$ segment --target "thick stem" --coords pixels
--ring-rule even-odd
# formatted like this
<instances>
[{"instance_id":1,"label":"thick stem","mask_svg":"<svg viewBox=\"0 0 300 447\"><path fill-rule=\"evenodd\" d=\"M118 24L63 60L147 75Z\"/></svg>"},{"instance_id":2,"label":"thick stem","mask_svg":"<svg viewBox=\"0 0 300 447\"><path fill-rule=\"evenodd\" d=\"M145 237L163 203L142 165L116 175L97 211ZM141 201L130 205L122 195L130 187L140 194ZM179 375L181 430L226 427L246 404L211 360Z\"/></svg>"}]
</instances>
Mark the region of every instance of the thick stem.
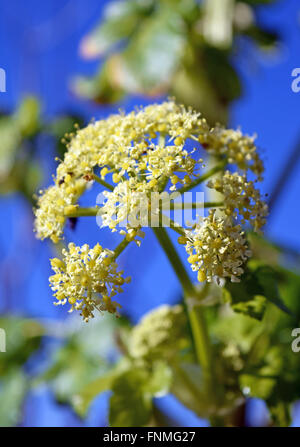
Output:
<instances>
[{"instance_id":1,"label":"thick stem","mask_svg":"<svg viewBox=\"0 0 300 447\"><path fill-rule=\"evenodd\" d=\"M201 366L206 384L212 389L213 385L213 372L211 360L210 343L207 331L205 320L200 306L191 306L190 299L195 297L197 293L176 250L165 229L163 228L152 228L160 244L164 250L182 286L192 333L197 357L198 361Z\"/></svg>"}]
</instances>

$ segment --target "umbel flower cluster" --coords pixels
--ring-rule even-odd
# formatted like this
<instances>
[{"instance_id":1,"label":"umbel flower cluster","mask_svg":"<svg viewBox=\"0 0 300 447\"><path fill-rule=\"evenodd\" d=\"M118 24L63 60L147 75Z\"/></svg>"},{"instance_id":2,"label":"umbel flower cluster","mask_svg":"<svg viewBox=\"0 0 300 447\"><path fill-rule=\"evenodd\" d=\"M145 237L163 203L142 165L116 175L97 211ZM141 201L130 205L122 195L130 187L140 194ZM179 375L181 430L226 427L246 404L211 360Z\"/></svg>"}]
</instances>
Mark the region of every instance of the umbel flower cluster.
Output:
<instances>
[{"instance_id":1,"label":"umbel flower cluster","mask_svg":"<svg viewBox=\"0 0 300 447\"><path fill-rule=\"evenodd\" d=\"M95 183L104 188L105 203L100 207L96 207L96 211L101 213L102 225L125 236L123 242L113 251L85 245L81 248L70 244L68 250L63 250L64 260L53 259L51 264L56 274L49 279L58 304L70 303L72 309L80 310L85 321L92 317L95 309L116 312L119 305L111 299L121 288L124 281L117 269L116 258L132 240L140 245L141 241L136 238L144 236L142 223L135 224L127 217L134 212L142 197L147 197L151 194L176 191L180 194L199 186L205 179L209 179L207 186L222 194L222 202L190 229L169 225L180 234L178 242L185 245L192 270L198 271L198 281L211 281L215 279L219 284L227 278L237 282L243 272L243 265L251 255L241 224L249 224L258 232L264 224L268 209L255 185L262 178L263 164L258 155L253 137L245 136L239 131L225 129L221 126L210 127L201 114L170 101L138 109L128 114L120 113L103 120L93 122L71 135L64 158L58 165L53 185L40 193L35 211L35 230L39 239L50 238L55 244L61 240L67 218L90 215L78 206L78 198ZM208 154L216 160L217 165L210 170L205 167L204 160ZM247 179L251 171L252 180ZM231 170L225 171L227 165Z\"/></svg>"},{"instance_id":2,"label":"umbel flower cluster","mask_svg":"<svg viewBox=\"0 0 300 447\"><path fill-rule=\"evenodd\" d=\"M51 265L55 273L49 278L52 289L57 300L56 305L63 305L68 301L71 306L71 311L80 309L83 319L87 321L92 316L95 309L112 313L116 313L120 304L112 300L113 296L123 291L121 286L126 282L130 282L130 278L122 278L123 271L117 271L117 265L113 257L114 253L104 249L98 244L92 249L86 244L81 247L77 247L74 243L70 243L67 250L63 248L63 260L56 258L51 259Z\"/></svg>"}]
</instances>

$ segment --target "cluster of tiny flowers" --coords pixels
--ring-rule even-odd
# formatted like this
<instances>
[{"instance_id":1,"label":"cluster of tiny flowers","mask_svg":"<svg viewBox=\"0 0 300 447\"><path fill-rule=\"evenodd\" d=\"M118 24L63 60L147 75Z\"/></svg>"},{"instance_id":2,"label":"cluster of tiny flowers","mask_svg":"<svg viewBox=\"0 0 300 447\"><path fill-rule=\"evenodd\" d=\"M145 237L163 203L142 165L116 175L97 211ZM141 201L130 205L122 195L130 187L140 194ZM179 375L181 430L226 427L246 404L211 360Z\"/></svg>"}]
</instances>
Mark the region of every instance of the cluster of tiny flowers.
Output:
<instances>
[{"instance_id":1,"label":"cluster of tiny flowers","mask_svg":"<svg viewBox=\"0 0 300 447\"><path fill-rule=\"evenodd\" d=\"M51 266L55 273L49 279L51 288L57 301L53 304L59 305L63 305L68 302L71 306L70 311L79 310L85 322L94 316L94 311L107 311L111 313L116 313L120 304L112 300L116 294L122 292L122 285L130 280L130 278L123 279L123 271L117 271L117 263L114 261L113 252L103 248L98 244L92 249L86 244L81 247L77 247L74 243L70 243L67 250L63 249L63 260L56 258L51 259Z\"/></svg>"},{"instance_id":2,"label":"cluster of tiny flowers","mask_svg":"<svg viewBox=\"0 0 300 447\"><path fill-rule=\"evenodd\" d=\"M98 173L103 181L110 179L117 184L116 188L125 189L119 184L134 178L135 190L160 191L167 187L172 191L181 186L186 186L198 176L200 168L203 168L203 160L198 153L201 145L207 152L227 157L230 163L234 163L241 169L252 169L259 177L262 171L262 164L257 154L253 139L244 136L238 131L210 128L205 119L199 113L181 106L170 100L159 105L155 104L132 112L128 114L120 113L103 120L97 121L71 135L63 161L58 166L53 186L41 193L35 213L35 228L38 237L42 239L49 237L56 243L61 238L66 218L70 206L74 206L80 196L93 179L93 175ZM109 208L114 199L112 197L106 208L108 217L110 213ZM119 195L119 189L117 189L115 195Z\"/></svg>"},{"instance_id":3,"label":"cluster of tiny flowers","mask_svg":"<svg viewBox=\"0 0 300 447\"><path fill-rule=\"evenodd\" d=\"M74 206L86 187L86 182L80 179L74 181L70 175L67 175L62 183L53 185L44 191L41 191L41 195L38 200L37 208L35 212L36 219L35 224L35 228L38 234L41 239L50 238L54 243L58 242L63 232L66 219L66 214L69 208Z\"/></svg>"},{"instance_id":4,"label":"cluster of tiny flowers","mask_svg":"<svg viewBox=\"0 0 300 447\"><path fill-rule=\"evenodd\" d=\"M240 225L234 225L232 217L217 217L215 210L210 210L209 216L203 219L203 221L196 226L192 233L188 231L184 242L186 242L186 250L189 255L188 259L193 271L198 271L198 281L206 281L210 282L214 279L219 285L223 285L225 278L229 278L232 282L239 282L239 278L243 273L243 265L251 255L251 251L249 249L243 232Z\"/></svg>"},{"instance_id":5,"label":"cluster of tiny flowers","mask_svg":"<svg viewBox=\"0 0 300 447\"><path fill-rule=\"evenodd\" d=\"M137 236L144 237L144 234L141 230L141 226L147 226L148 210L148 194L150 190L149 184L146 181L142 182L136 182L134 178L121 182L115 187L113 192L105 191L102 193L106 197L106 201L101 210L102 227L109 227L114 233L118 224L121 227L120 234L125 234L128 241L133 240Z\"/></svg>"},{"instance_id":6,"label":"cluster of tiny flowers","mask_svg":"<svg viewBox=\"0 0 300 447\"><path fill-rule=\"evenodd\" d=\"M179 351L187 346L188 342L188 338L183 335L187 333L187 321L183 306L179 305L172 306L166 305L162 305L144 316L139 323L132 329L129 347L130 354L133 358L140 359L149 359L154 360L158 358L164 358L169 359Z\"/></svg>"},{"instance_id":7,"label":"cluster of tiny flowers","mask_svg":"<svg viewBox=\"0 0 300 447\"><path fill-rule=\"evenodd\" d=\"M225 214L234 218L241 216L241 224L249 223L252 225L255 231L259 231L266 223L266 217L268 214L268 205L262 200L260 192L255 186L253 181L247 181L246 175L240 175L237 173L231 173L227 170L222 177L209 181L207 186L223 194L224 208Z\"/></svg>"},{"instance_id":8,"label":"cluster of tiny flowers","mask_svg":"<svg viewBox=\"0 0 300 447\"><path fill-rule=\"evenodd\" d=\"M229 163L234 164L241 170L246 172L249 169L261 180L264 169L263 163L258 154L254 141L254 137L250 137L242 134L239 130L225 129L219 125L212 129L208 128L206 132L202 133L199 137L199 141L206 150L209 153L216 156L225 155L227 158Z\"/></svg>"}]
</instances>

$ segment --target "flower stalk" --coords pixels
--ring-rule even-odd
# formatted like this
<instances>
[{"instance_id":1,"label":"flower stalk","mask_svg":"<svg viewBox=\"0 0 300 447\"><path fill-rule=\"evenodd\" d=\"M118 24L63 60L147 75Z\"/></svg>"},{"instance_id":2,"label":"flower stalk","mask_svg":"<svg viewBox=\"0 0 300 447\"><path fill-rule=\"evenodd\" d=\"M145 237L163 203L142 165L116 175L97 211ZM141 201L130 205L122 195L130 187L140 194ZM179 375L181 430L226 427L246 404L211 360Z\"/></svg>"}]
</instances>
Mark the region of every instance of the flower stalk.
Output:
<instances>
[{"instance_id":1,"label":"flower stalk","mask_svg":"<svg viewBox=\"0 0 300 447\"><path fill-rule=\"evenodd\" d=\"M204 379L207 386L211 389L213 389L213 372L209 338L204 317L201 306L195 306L190 304L191 300L190 299L196 297L197 293L175 248L165 229L163 228L152 228L160 244L168 258L182 286L186 307L192 333L197 359L203 371Z\"/></svg>"}]
</instances>

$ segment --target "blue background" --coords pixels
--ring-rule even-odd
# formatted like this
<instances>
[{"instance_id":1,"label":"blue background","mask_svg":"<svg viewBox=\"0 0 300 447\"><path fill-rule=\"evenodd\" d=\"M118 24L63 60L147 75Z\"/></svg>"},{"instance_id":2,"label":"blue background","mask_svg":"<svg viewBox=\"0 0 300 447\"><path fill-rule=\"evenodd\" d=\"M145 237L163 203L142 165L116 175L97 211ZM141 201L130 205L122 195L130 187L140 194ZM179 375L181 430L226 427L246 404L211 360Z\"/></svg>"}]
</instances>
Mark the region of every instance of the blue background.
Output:
<instances>
[{"instance_id":1,"label":"blue background","mask_svg":"<svg viewBox=\"0 0 300 447\"><path fill-rule=\"evenodd\" d=\"M7 71L7 93L0 93L0 107L12 111L26 93L36 94L42 100L44 117L49 119L60 113L72 110L83 114L87 121L92 117L99 118L117 110L120 106L96 106L75 97L70 88L70 82L75 74L93 74L99 63L83 61L79 56L78 49L81 37L97 23L107 1L91 0L49 0L42 2L35 0L0 0L0 66ZM283 0L271 7L260 8L258 13L261 23L278 30L282 39L280 51L267 57L247 45L235 64L243 80L244 90L243 97L232 105L231 126L240 126L244 132L258 134L258 144L262 150L266 168L265 180L262 187L264 192L269 192L300 135L299 125L300 121L300 95L291 91L292 69L300 66L300 4L298 0ZM53 306L51 293L48 287L50 244L36 240L32 232L32 215L27 203L19 196L14 195L0 199L0 312L12 312L31 317L61 319L67 318L67 313ZM167 261L162 255L149 230L141 248L131 247L122 255L121 261L133 280L122 297L125 311L134 323L146 311L164 302L176 302L180 295L180 288ZM299 251L300 245L299 220L300 216L299 205L300 179L298 162L267 225L267 233L272 240L290 246ZM43 389L30 395L26 401L23 425L32 426L54 425L83 425L67 408L56 405L50 392ZM81 219L75 233L68 236L78 243L87 242L93 244L98 240L112 249L120 239L105 230L100 230L88 220ZM54 150L47 139L40 138L39 147L39 156L44 169L44 185L49 184L55 165L53 158ZM182 425L200 425L204 423L187 411L181 409L175 399L168 397L160 403L179 419ZM96 401L94 411L90 412L86 425L105 425L106 395ZM252 401L251 419L265 411L263 403ZM146 101L141 98L130 98L121 105L127 110ZM92 195L85 200L93 206L95 199ZM296 411L294 424L298 425ZM86 241L86 230L90 236Z\"/></svg>"}]
</instances>

